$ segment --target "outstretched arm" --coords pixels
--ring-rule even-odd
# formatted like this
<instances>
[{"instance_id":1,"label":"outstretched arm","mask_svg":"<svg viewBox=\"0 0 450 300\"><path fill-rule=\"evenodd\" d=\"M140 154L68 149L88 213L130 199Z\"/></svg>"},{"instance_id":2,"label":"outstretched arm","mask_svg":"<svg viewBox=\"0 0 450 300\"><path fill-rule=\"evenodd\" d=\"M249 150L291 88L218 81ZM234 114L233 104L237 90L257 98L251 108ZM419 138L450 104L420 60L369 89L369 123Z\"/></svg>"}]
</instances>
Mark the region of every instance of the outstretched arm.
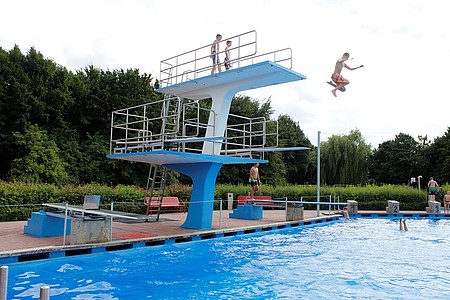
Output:
<instances>
[{"instance_id":1,"label":"outstretched arm","mask_svg":"<svg viewBox=\"0 0 450 300\"><path fill-rule=\"evenodd\" d=\"M344 64L344 68L345 67L348 69L353 71L354 70L359 69L357 68L361 68L365 65L361 65L357 67L353 68L349 67L348 65Z\"/></svg>"}]
</instances>

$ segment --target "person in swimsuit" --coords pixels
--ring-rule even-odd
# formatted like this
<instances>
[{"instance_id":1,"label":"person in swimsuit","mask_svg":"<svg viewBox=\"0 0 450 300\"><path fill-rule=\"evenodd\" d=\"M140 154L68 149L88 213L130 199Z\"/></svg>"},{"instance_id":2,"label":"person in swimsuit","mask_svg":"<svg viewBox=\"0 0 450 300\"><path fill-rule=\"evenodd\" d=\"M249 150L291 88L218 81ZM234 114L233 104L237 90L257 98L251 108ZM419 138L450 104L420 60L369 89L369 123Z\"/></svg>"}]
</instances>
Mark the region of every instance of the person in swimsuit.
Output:
<instances>
[{"instance_id":1,"label":"person in swimsuit","mask_svg":"<svg viewBox=\"0 0 450 300\"><path fill-rule=\"evenodd\" d=\"M444 197L444 213L449 213L450 211L450 191L448 191L446 195Z\"/></svg>"},{"instance_id":2,"label":"person in swimsuit","mask_svg":"<svg viewBox=\"0 0 450 300\"><path fill-rule=\"evenodd\" d=\"M345 62L348 60L350 56L349 53L344 53L341 59L339 59L336 63L334 72L331 77L332 81L336 84L335 88L331 91L334 96L337 97L336 92L336 90L341 89L345 90L344 87L350 83L347 79L346 79L340 74L343 68L344 67L352 71L362 67L364 66L362 65L358 67L354 68L349 67Z\"/></svg>"},{"instance_id":3,"label":"person in swimsuit","mask_svg":"<svg viewBox=\"0 0 450 300\"><path fill-rule=\"evenodd\" d=\"M219 56L219 44L222 39L222 35L221 34L217 34L215 40L211 46L211 52L210 57L211 57L213 62L213 66L211 72L211 74L214 74L217 66L218 72L221 72L221 68Z\"/></svg>"},{"instance_id":4,"label":"person in swimsuit","mask_svg":"<svg viewBox=\"0 0 450 300\"><path fill-rule=\"evenodd\" d=\"M251 186L250 197L250 198L251 203L254 199L254 193L259 190L260 179L258 166L259 168L259 163L255 163L250 170L249 175L249 182Z\"/></svg>"},{"instance_id":5,"label":"person in swimsuit","mask_svg":"<svg viewBox=\"0 0 450 300\"><path fill-rule=\"evenodd\" d=\"M439 186L437 182L432 178L434 177L430 177L430 179L427 186L428 186L429 201L435 201L435 197L437 190L438 186Z\"/></svg>"},{"instance_id":6,"label":"person in swimsuit","mask_svg":"<svg viewBox=\"0 0 450 300\"><path fill-rule=\"evenodd\" d=\"M224 66L226 70L229 70L231 68L230 55L230 50L229 50L232 44L232 43L229 39L226 43L225 53Z\"/></svg>"}]
</instances>

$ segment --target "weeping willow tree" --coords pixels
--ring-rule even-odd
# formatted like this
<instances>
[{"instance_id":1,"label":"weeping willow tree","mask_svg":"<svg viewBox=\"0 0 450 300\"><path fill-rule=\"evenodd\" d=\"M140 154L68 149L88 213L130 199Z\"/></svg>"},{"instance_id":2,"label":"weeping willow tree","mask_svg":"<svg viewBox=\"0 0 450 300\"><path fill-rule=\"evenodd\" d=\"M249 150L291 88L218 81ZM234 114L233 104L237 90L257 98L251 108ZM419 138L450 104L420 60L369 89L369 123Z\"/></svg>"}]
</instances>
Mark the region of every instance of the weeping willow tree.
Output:
<instances>
[{"instance_id":1,"label":"weeping willow tree","mask_svg":"<svg viewBox=\"0 0 450 300\"><path fill-rule=\"evenodd\" d=\"M331 136L327 141L321 143L321 174L322 182L329 185L342 184L362 184L367 182L368 172L368 160L371 155L371 148L370 144L366 144L360 131L356 129L353 130L347 135L340 136L336 135Z\"/></svg>"}]
</instances>

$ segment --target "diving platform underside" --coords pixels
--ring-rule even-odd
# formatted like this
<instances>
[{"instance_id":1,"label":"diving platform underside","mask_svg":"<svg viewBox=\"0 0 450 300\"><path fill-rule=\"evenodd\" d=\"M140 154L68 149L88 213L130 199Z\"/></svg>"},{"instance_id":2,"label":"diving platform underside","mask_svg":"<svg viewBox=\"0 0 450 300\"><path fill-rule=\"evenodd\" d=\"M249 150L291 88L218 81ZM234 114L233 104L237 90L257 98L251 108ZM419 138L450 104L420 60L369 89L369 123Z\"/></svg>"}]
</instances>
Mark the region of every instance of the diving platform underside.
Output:
<instances>
[{"instance_id":1,"label":"diving platform underside","mask_svg":"<svg viewBox=\"0 0 450 300\"><path fill-rule=\"evenodd\" d=\"M237 92L259 88L306 79L306 76L293 71L278 64L268 61L262 62L218 73L190 80L158 89L157 91L165 94L174 95L185 98L195 100L208 98L212 97L211 92L215 90L219 87L222 89L228 85L230 91Z\"/></svg>"},{"instance_id":2,"label":"diving platform underside","mask_svg":"<svg viewBox=\"0 0 450 300\"><path fill-rule=\"evenodd\" d=\"M166 166L167 165L185 164L206 163L231 164L243 164L264 163L268 163L267 160L247 158L236 157L220 155L213 155L185 152L181 152L162 150L157 150L155 151L144 152L124 153L107 155L108 158L113 159L117 159L138 162L154 164Z\"/></svg>"}]
</instances>

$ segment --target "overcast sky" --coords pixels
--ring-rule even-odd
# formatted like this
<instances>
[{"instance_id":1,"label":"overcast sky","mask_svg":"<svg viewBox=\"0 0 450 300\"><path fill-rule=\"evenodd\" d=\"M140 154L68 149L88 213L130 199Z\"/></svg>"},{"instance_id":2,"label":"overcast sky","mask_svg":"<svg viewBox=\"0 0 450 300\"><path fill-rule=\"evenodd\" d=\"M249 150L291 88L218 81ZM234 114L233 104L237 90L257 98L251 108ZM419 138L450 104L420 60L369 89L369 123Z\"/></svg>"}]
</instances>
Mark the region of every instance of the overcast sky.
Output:
<instances>
[{"instance_id":1,"label":"overcast sky","mask_svg":"<svg viewBox=\"0 0 450 300\"><path fill-rule=\"evenodd\" d=\"M281 114L288 114L297 122L313 144L317 144L317 132L322 131L321 141L334 134L347 134L356 127L373 147L384 141L394 139L400 132L409 134L417 140L418 135L427 135L430 140L445 133L450 124L448 75L450 71L450 21L447 1L421 0L247 0L243 1L177 0L0 0L0 47L9 51L16 43L25 54L32 45L46 57L71 70L80 70L91 64L105 70L136 68L159 78L159 61L212 43L217 33L221 33L225 39L251 30L257 30L259 54L289 47L293 50L293 70L307 76L307 80L245 92L244 94L260 100L271 98L276 117ZM342 75L351 81L345 93L338 92L338 98L332 96L330 86L326 84L332 74L335 62L345 51L355 58L347 63L352 67L364 64L364 68L352 71L344 69Z\"/></svg>"}]
</instances>

